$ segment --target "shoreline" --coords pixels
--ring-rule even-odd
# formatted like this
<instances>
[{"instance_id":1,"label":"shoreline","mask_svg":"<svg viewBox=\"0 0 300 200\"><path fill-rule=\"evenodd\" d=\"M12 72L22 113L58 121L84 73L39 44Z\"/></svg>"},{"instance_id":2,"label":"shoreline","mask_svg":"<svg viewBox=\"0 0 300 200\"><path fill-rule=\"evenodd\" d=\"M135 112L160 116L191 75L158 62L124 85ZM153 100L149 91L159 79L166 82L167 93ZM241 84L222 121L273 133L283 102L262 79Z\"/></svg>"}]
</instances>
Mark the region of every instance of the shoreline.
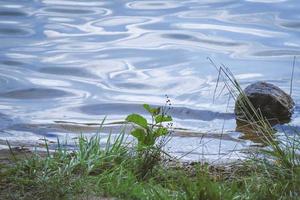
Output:
<instances>
[{"instance_id":1,"label":"shoreline","mask_svg":"<svg viewBox=\"0 0 300 200\"><path fill-rule=\"evenodd\" d=\"M300 170L296 168L290 168L283 163L275 161L269 161L259 157L245 160L225 165L212 164L196 162L181 162L166 156L162 150L156 151L151 150L146 154L135 153L134 147L123 146L122 134L118 139L111 143L104 149L100 149L99 138L95 137L89 139L82 137L78 139L79 148L75 151L66 151L61 145L55 152L43 151L31 152L24 148L11 148L11 150L0 150L0 197L7 199L83 199L89 200L96 199L154 199L172 200L209 199L215 200L220 199L228 200L235 199L277 199L282 196L286 199L296 199L300 196L299 185Z\"/></svg>"}]
</instances>

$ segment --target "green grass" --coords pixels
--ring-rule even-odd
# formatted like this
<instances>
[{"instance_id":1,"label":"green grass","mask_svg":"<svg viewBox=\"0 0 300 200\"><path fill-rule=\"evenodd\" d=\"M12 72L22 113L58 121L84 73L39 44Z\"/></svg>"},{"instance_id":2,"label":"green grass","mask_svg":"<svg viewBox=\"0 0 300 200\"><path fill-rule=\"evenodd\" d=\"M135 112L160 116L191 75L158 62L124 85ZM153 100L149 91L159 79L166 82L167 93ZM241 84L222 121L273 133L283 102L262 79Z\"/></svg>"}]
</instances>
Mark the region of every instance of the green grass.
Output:
<instances>
[{"instance_id":1,"label":"green grass","mask_svg":"<svg viewBox=\"0 0 300 200\"><path fill-rule=\"evenodd\" d=\"M109 197L120 199L184 199L188 200L211 199L299 199L300 170L299 165L286 165L285 161L260 158L254 158L243 162L229 170L219 170L207 165L193 165L191 171L184 167L170 167L162 160L155 162L154 168L144 168L148 173L147 177L140 177L140 170L143 163L132 147L125 145L124 134L120 134L115 140L109 139L105 148L100 148L100 136L95 136L89 139L82 136L78 139L77 146L78 150L72 152L68 151L60 144L55 152L40 156L37 152L24 159L14 161L15 165L7 167L0 175L1 199L87 199ZM263 155L275 158L282 157L271 151ZM295 149L282 149L283 152L293 151Z\"/></svg>"}]
</instances>

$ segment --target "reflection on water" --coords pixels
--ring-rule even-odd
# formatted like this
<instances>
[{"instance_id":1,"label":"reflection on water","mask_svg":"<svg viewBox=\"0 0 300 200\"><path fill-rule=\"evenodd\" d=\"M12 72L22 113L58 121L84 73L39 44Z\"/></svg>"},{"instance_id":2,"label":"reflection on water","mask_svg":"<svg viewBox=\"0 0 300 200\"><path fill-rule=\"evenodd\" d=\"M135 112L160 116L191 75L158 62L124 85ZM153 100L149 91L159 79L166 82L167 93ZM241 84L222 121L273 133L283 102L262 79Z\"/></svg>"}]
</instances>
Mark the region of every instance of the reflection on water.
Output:
<instances>
[{"instance_id":1,"label":"reflection on water","mask_svg":"<svg viewBox=\"0 0 300 200\"><path fill-rule=\"evenodd\" d=\"M169 95L175 107L173 113L176 127L209 134L198 139L185 132L175 138L170 146L171 151L179 153L195 150L190 159L199 158L200 153L208 154L216 151L224 154L245 148L249 145L249 141L238 139L240 134L236 132L233 111L234 102L230 101L227 107L226 90L212 103L217 77L215 69L211 66L205 57L210 57L229 66L243 86L258 80L269 81L289 92L292 56L300 54L300 16L299 12L300 4L299 0L204 0L200 1L194 0L101 1L69 0L12 0L8 1L0 0L0 139L20 140L29 142L45 136L49 138L63 136L67 133L65 129L55 127L54 121L89 123L97 123L107 115L109 122L122 120L130 112L142 112L139 105L146 102L155 105L164 104L164 94ZM298 106L300 98L300 71L297 65L295 72L293 97ZM220 137L210 139L213 134L222 132L229 138L220 146ZM292 123L296 127L300 122L299 109L296 108ZM207 150L197 148L201 142L205 142ZM27 123L35 128L26 128ZM46 130L43 124L50 124ZM212 159L217 154L212 153Z\"/></svg>"},{"instance_id":2,"label":"reflection on water","mask_svg":"<svg viewBox=\"0 0 300 200\"><path fill-rule=\"evenodd\" d=\"M1 94L0 93L0 97L5 98L25 99L36 99L45 98L49 99L54 98L61 96L65 96L67 93L65 92L53 89L47 89L29 88L31 89L20 90L16 90L9 92Z\"/></svg>"}]
</instances>

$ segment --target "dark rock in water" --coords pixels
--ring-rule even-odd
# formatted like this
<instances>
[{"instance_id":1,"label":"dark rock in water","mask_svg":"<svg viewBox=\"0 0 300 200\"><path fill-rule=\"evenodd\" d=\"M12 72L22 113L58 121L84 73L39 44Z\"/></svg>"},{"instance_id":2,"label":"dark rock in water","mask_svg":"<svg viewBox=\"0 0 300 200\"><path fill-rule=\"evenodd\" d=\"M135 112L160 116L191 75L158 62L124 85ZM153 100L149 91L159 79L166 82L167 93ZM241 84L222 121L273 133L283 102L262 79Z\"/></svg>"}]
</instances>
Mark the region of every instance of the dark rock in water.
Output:
<instances>
[{"instance_id":1,"label":"dark rock in water","mask_svg":"<svg viewBox=\"0 0 300 200\"><path fill-rule=\"evenodd\" d=\"M262 116L267 119L273 125L280 123L285 123L289 122L293 113L295 103L291 97L286 93L278 87L272 84L264 82L257 82L250 85L245 88L244 93L248 98L257 112L257 113L261 113ZM240 94L236 102L235 107L235 113L237 121L247 122L252 117L254 118L251 120L257 120L257 119L247 103L245 103L245 98ZM245 114L245 109L250 112L247 114ZM244 104L248 106L240 106Z\"/></svg>"}]
</instances>

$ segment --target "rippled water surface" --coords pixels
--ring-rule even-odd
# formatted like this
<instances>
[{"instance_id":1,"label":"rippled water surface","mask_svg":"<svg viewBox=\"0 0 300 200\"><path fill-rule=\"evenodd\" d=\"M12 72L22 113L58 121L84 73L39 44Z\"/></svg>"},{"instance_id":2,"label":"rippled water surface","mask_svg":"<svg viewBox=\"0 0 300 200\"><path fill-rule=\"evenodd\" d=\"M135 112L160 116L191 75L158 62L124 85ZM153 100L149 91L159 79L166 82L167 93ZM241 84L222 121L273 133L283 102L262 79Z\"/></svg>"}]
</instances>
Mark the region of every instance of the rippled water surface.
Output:
<instances>
[{"instance_id":1,"label":"rippled water surface","mask_svg":"<svg viewBox=\"0 0 300 200\"><path fill-rule=\"evenodd\" d=\"M174 107L173 112L176 127L190 130L189 133L178 133L170 144L170 151L179 154L194 150L189 157L193 159L199 159L203 153L213 158L221 154L238 156L235 150L245 149L252 142L239 139L239 133L235 132L235 123L233 113L234 102L228 100L225 90L212 104L217 77L217 73L206 58L211 57L216 63L223 63L231 69L243 86L258 80L264 80L275 84L289 92L293 56L300 56L300 1L296 0L155 0L130 1L126 0L0 0L0 139L33 143L44 137L54 140L57 136L62 137L66 135L82 131L89 131L87 126L73 127L68 123L99 123L106 115L108 122L123 120L126 115L133 112L141 112L141 103L160 105L165 102L165 94L169 95ZM297 106L293 118L292 125L296 127L300 124L299 106L300 96L300 69L296 64L293 94ZM225 135L220 139L220 135L223 131ZM209 133L204 136L196 133Z\"/></svg>"}]
</instances>

